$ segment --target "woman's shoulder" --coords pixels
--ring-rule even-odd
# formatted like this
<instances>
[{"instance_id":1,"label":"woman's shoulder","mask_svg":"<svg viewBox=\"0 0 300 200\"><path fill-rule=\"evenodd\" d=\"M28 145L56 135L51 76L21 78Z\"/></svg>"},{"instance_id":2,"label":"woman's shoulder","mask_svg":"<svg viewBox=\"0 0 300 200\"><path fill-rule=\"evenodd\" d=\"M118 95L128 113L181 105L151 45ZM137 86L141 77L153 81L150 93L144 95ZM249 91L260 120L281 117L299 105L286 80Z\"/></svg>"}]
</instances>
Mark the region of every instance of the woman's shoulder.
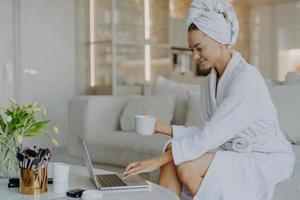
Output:
<instances>
[{"instance_id":1,"label":"woman's shoulder","mask_svg":"<svg viewBox=\"0 0 300 200\"><path fill-rule=\"evenodd\" d=\"M263 80L263 78L257 67L248 63L243 59L241 59L241 61L235 69L233 73L233 77L236 79L247 81L259 81Z\"/></svg>"},{"instance_id":2,"label":"woman's shoulder","mask_svg":"<svg viewBox=\"0 0 300 200\"><path fill-rule=\"evenodd\" d=\"M229 88L233 87L236 88L241 88L241 90L246 90L250 93L255 92L253 91L257 92L264 89L266 87L265 82L257 67L254 66L249 64L244 60L242 58L242 60L235 68L230 79L229 84Z\"/></svg>"}]
</instances>

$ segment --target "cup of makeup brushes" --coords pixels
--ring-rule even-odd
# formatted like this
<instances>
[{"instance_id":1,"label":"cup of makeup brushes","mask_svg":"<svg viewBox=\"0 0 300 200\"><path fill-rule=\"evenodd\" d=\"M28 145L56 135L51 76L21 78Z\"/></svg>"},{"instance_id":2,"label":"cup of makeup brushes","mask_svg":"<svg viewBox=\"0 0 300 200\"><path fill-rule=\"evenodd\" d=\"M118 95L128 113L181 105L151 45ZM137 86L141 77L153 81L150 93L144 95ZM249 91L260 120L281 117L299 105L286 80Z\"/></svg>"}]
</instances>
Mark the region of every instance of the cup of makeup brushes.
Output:
<instances>
[{"instance_id":1,"label":"cup of makeup brushes","mask_svg":"<svg viewBox=\"0 0 300 200\"><path fill-rule=\"evenodd\" d=\"M20 185L19 189L20 193L28 195L32 195L41 194L47 192L48 190L47 166L49 161L51 157L51 152L49 148L44 149L40 148L38 149L34 148L29 148L22 150L18 149L17 154L17 158L19 162L20 172Z\"/></svg>"},{"instance_id":2,"label":"cup of makeup brushes","mask_svg":"<svg viewBox=\"0 0 300 200\"><path fill-rule=\"evenodd\" d=\"M44 193L48 191L47 178L47 168L45 165L45 167L33 169L20 168L20 187L19 189L20 193L28 195L33 195L40 194Z\"/></svg>"}]
</instances>

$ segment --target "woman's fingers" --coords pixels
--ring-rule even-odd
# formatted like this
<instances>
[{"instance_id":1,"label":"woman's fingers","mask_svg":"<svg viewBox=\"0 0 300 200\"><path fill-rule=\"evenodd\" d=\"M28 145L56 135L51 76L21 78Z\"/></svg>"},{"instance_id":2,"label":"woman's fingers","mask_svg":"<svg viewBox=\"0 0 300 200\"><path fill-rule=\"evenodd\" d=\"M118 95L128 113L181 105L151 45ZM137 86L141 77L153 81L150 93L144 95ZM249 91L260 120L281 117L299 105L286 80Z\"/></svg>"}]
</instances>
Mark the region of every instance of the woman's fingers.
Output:
<instances>
[{"instance_id":1,"label":"woman's fingers","mask_svg":"<svg viewBox=\"0 0 300 200\"><path fill-rule=\"evenodd\" d=\"M128 174L123 177L125 179L131 176L136 175L142 173L142 171L137 170L133 172Z\"/></svg>"},{"instance_id":2,"label":"woman's fingers","mask_svg":"<svg viewBox=\"0 0 300 200\"><path fill-rule=\"evenodd\" d=\"M125 177L126 175L134 173L139 171L143 169L144 168L140 166L136 166L138 167L135 167L129 170L124 172Z\"/></svg>"},{"instance_id":3,"label":"woman's fingers","mask_svg":"<svg viewBox=\"0 0 300 200\"><path fill-rule=\"evenodd\" d=\"M138 168L136 168L125 173L124 174L124 178L123 176L124 179L129 177L130 176L138 174L142 172L142 168L140 167Z\"/></svg>"},{"instance_id":4,"label":"woman's fingers","mask_svg":"<svg viewBox=\"0 0 300 200\"><path fill-rule=\"evenodd\" d=\"M124 174L124 178L126 178L132 175L132 173L135 173L142 169L142 166L140 166L140 162L132 162L134 163L130 163L126 168L123 174Z\"/></svg>"},{"instance_id":5,"label":"woman's fingers","mask_svg":"<svg viewBox=\"0 0 300 200\"><path fill-rule=\"evenodd\" d=\"M138 162L132 162L134 163L130 163L125 169L125 172L134 167L138 165L140 163Z\"/></svg>"},{"instance_id":6,"label":"woman's fingers","mask_svg":"<svg viewBox=\"0 0 300 200\"><path fill-rule=\"evenodd\" d=\"M130 163L126 168L124 172L124 177L122 178L127 178L127 177L141 173L144 173L152 171L159 168L160 166L160 161L161 163L159 156L158 158L141 161Z\"/></svg>"}]
</instances>

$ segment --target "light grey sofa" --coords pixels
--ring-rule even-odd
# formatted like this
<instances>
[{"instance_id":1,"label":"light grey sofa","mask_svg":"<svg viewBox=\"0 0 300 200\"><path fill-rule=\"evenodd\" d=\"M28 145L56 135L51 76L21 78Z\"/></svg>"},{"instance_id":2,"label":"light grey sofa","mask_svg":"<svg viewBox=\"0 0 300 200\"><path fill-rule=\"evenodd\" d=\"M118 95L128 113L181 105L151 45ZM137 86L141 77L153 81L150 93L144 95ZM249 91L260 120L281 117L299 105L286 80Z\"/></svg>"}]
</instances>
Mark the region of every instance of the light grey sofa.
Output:
<instances>
[{"instance_id":1,"label":"light grey sofa","mask_svg":"<svg viewBox=\"0 0 300 200\"><path fill-rule=\"evenodd\" d=\"M120 169L124 168L127 164L133 161L142 160L150 158L160 154L165 142L169 140L168 136L158 134L151 136L140 136L133 132L125 132L120 130L120 117L125 106L129 100L136 96L80 96L71 100L69 108L69 122L68 145L68 155L73 159L80 159L81 155L80 148L77 143L76 134L83 136L86 140L92 159L94 163L103 164ZM287 135L290 141L294 143L300 144L300 123L299 119L296 115L300 116L300 84L297 86L293 85L277 86L269 86L270 90L271 96L278 111L279 119L284 131ZM292 177L278 185L273 196L273 200L296 200L300 199L300 145L293 144L293 146L296 157L295 171ZM152 181L155 181L157 177L157 171L146 177ZM298 94L294 93L298 90ZM182 106L181 110L185 109ZM186 116L186 113L181 114Z\"/></svg>"},{"instance_id":2,"label":"light grey sofa","mask_svg":"<svg viewBox=\"0 0 300 200\"><path fill-rule=\"evenodd\" d=\"M128 101L136 96L120 96L116 97L112 96L82 96L71 100L69 108L68 154L74 163L74 159L81 159L81 151L76 136L77 135L83 136L85 138L90 154L92 161L97 165L104 165L108 169L113 169L118 172L122 171L127 164L134 161L147 159L160 154L164 145L169 139L169 137L164 135L158 134L146 137L138 135L134 132L126 132L120 130L120 117L123 110ZM152 181L155 181L158 172L152 174L144 177Z\"/></svg>"}]
</instances>

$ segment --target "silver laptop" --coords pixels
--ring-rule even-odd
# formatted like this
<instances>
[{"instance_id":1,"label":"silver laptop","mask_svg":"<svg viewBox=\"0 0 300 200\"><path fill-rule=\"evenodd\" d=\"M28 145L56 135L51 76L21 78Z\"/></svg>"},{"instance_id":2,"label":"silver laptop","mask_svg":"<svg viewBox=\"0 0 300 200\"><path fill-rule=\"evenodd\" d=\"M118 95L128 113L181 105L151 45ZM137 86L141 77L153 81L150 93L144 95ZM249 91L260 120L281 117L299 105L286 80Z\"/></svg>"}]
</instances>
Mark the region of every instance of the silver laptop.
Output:
<instances>
[{"instance_id":1,"label":"silver laptop","mask_svg":"<svg viewBox=\"0 0 300 200\"><path fill-rule=\"evenodd\" d=\"M82 146L82 150L84 161L90 177L98 190L110 190L131 189L145 189L149 188L150 185L144 180L138 176L131 176L123 180L121 175L117 174L109 174L95 175L93 169L93 168L89 154L86 144L83 138L81 138L77 135L81 148Z\"/></svg>"}]
</instances>

